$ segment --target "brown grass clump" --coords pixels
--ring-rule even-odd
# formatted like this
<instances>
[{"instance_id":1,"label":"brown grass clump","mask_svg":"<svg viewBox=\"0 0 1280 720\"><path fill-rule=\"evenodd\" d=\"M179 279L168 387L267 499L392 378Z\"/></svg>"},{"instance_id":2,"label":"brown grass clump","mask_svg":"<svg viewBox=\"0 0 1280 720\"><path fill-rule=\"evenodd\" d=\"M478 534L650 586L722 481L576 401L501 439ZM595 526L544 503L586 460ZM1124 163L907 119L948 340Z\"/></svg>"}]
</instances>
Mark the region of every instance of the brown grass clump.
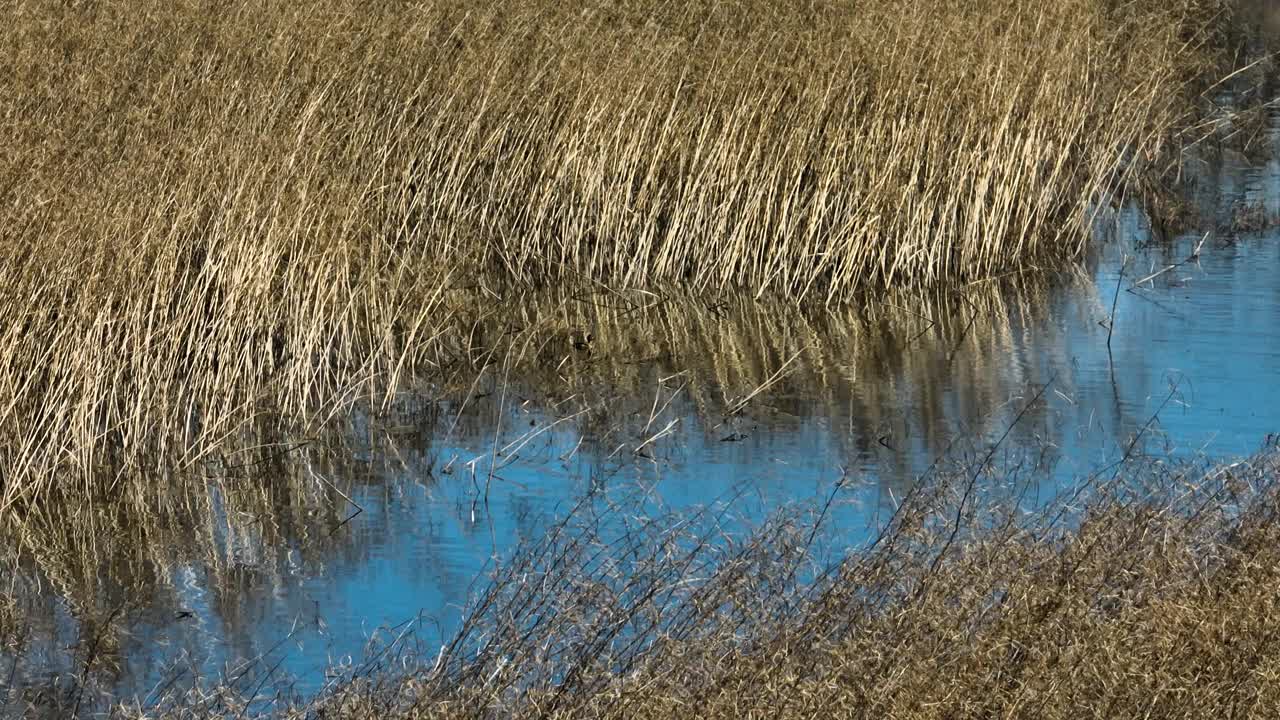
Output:
<instances>
[{"instance_id":1,"label":"brown grass clump","mask_svg":"<svg viewBox=\"0 0 1280 720\"><path fill-rule=\"evenodd\" d=\"M782 7L770 2L359 2L336 0L304 3L21 0L8 9L0 36L0 313L0 515L48 496L109 497L122 491L121 472L163 456L187 464L259 411L295 421L340 407L356 390L447 367L468 336L445 342L454 317L476 304L519 303L513 288L574 282L743 290L836 302L865 287L977 277L1044 258L1078 255L1087 238L1087 210L1101 193L1150 168L1187 116L1186 83L1215 66L1211 43L1227 18L1222 0L1020 2L820 2Z\"/></svg>"},{"instance_id":2,"label":"brown grass clump","mask_svg":"<svg viewBox=\"0 0 1280 720\"><path fill-rule=\"evenodd\" d=\"M827 507L788 511L748 536L726 537L712 514L672 522L670 518L626 521L621 530L587 500L561 525L527 545L495 574L491 588L475 600L465 627L452 643L404 669L405 647L392 647L342 674L329 691L305 708L258 704L282 717L366 718L543 717L566 718L762 717L979 718L1273 717L1280 704L1280 523L1280 456L1271 451L1247 461L1223 465L1171 465L1132 457L1123 472L1098 476L1035 512L1006 501L1026 478L990 475L981 460L937 474L902 501L888 527L868 545L832 555L821 529ZM233 715L246 707L222 692L165 701L147 717L188 718Z\"/></svg>"}]
</instances>

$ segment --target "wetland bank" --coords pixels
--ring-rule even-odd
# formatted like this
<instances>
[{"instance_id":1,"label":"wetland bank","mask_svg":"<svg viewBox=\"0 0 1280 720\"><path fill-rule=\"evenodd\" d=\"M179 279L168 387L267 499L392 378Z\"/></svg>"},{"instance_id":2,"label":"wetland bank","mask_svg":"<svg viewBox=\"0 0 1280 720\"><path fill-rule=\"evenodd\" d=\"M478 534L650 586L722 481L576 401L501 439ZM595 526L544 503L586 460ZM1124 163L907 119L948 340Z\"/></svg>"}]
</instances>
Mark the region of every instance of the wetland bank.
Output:
<instances>
[{"instance_id":1,"label":"wetland bank","mask_svg":"<svg viewBox=\"0 0 1280 720\"><path fill-rule=\"evenodd\" d=\"M703 715L834 712L911 717L988 713L1199 714L1230 699L1264 709L1275 693L1269 604L1275 459L1262 445L1277 428L1275 278L1280 189L1264 5L1217 3L817 2L782 9L766 3L161 3L20 3L0 33L4 264L0 265L0 522L4 522L0 618L5 714L233 716L244 714L657 716L683 706Z\"/></svg>"}]
</instances>

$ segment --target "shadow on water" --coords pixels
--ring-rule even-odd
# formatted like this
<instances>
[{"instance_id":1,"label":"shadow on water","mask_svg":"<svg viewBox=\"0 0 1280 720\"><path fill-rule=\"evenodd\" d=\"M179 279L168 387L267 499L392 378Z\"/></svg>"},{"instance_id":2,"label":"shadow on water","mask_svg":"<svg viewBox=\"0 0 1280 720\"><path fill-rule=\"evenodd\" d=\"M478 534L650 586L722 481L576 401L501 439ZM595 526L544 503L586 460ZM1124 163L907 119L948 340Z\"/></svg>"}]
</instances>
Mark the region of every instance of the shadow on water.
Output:
<instances>
[{"instance_id":1,"label":"shadow on water","mask_svg":"<svg viewBox=\"0 0 1280 720\"><path fill-rule=\"evenodd\" d=\"M417 618L415 634L428 647L456 629L465 604L496 562L590 489L624 517L718 507L727 527L754 528L777 507L824 497L843 482L829 525L840 542L857 544L938 457L983 455L999 439L999 462L1021 468L1036 492L1049 493L1135 449L1177 455L1247 455L1280 427L1280 272L1280 154L1257 160L1226 150L1197 176L1195 231L1165 238L1133 207L1099 216L1100 251L1069 277L1018 276L935 294L879 297L861 306L818 312L733 298L671 298L605 291L556 298L524 308L478 311L471 324L477 341L527 333L524 361L508 366L477 353L478 378L457 387L408 389L384 412L355 411L315 436L283 436L268 427L244 435L242 448L200 468L196 478L157 476L153 483L172 484L163 506L122 503L8 529L0 603L0 680L37 704L39 693L61 693L64 706L99 692L143 702L198 679L228 681L240 691L310 695L325 686L327 669L357 662L370 642L395 635L405 619Z\"/></svg>"}]
</instances>

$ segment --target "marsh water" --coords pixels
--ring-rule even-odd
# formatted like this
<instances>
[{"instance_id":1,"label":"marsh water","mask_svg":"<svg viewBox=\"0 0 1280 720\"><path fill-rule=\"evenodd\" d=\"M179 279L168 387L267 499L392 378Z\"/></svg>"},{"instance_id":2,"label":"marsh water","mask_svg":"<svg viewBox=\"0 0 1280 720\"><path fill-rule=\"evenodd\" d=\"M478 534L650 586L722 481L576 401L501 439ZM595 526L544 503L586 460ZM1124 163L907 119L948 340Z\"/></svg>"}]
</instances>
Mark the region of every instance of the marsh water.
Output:
<instances>
[{"instance_id":1,"label":"marsh water","mask_svg":"<svg viewBox=\"0 0 1280 720\"><path fill-rule=\"evenodd\" d=\"M473 385L410 402L388 416L357 410L337 421L335 433L268 452L226 458L222 470L241 481L212 478L155 528L117 518L104 520L101 531L24 545L2 590L20 599L23 627L6 645L0 680L11 687L54 687L88 677L100 691L145 703L177 684L227 680L249 691L313 694L322 690L334 670L407 633L428 652L451 633L492 567L588 492L600 493L618 512L654 515L716 506L726 527L746 531L781 506L838 496L827 525L836 543L858 544L929 465L953 453L982 454L1000 440L999 458L1041 479L1034 491L1050 493L1132 451L1179 457L1231 458L1251 454L1280 429L1280 232L1280 154L1255 160L1227 151L1198 174L1198 220L1172 238L1160 236L1136 207L1098 214L1099 248L1078 272L1008 279L933 295L880 298L840 311L803 311L723 298L648 306L639 316L618 316L599 295L574 300L566 343L546 349L546 379L489 373Z\"/></svg>"}]
</instances>

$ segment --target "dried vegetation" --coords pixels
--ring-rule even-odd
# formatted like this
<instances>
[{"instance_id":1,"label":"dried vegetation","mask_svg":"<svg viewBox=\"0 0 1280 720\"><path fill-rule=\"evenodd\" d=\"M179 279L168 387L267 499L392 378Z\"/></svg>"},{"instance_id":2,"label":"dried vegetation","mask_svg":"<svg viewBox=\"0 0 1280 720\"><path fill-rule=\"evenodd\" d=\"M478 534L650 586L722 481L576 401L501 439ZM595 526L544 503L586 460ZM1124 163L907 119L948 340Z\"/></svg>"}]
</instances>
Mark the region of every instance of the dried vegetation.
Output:
<instances>
[{"instance_id":1,"label":"dried vegetation","mask_svg":"<svg viewBox=\"0 0 1280 720\"><path fill-rule=\"evenodd\" d=\"M192 718L260 710L301 718L553 717L557 718L762 717L971 718L1272 717L1280 702L1280 607L1274 590L1280 579L1280 457L1273 451L1230 465L1173 465L1131 457L1123 471L1092 477L1071 494L1031 511L974 489L985 485L1016 489L1020 478L988 474L980 461L939 472L904 499L887 528L866 546L822 562L824 506L786 512L748 536L726 537L713 516L612 522L588 500L543 539L530 544L498 572L453 643L404 670L405 649L393 644L364 664L347 670L324 697L302 708L266 703L248 706L227 691L167 699L147 717Z\"/></svg>"},{"instance_id":2,"label":"dried vegetation","mask_svg":"<svg viewBox=\"0 0 1280 720\"><path fill-rule=\"evenodd\" d=\"M471 359L469 315L484 307L517 305L527 287L573 283L736 291L836 303L863 288L973 278L1082 251L1091 203L1162 163L1190 112L1186 84L1212 71L1229 13L1223 0L1019 2L819 2L782 6L768 2L319 2L301 3L18 0L0 32L0 350L0 515L55 496L108 500L147 489L128 479L165 457L183 466L235 434L257 413L299 423L344 406L355 392L445 372Z\"/></svg>"}]
</instances>

